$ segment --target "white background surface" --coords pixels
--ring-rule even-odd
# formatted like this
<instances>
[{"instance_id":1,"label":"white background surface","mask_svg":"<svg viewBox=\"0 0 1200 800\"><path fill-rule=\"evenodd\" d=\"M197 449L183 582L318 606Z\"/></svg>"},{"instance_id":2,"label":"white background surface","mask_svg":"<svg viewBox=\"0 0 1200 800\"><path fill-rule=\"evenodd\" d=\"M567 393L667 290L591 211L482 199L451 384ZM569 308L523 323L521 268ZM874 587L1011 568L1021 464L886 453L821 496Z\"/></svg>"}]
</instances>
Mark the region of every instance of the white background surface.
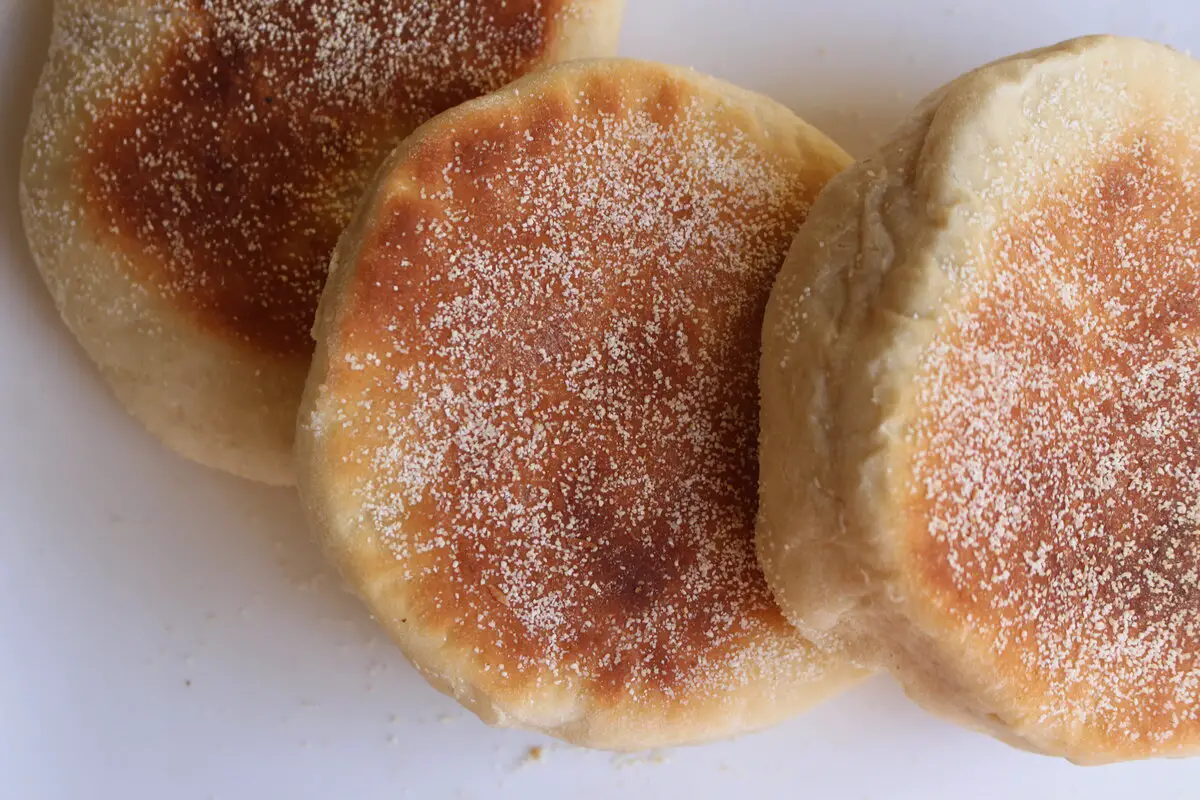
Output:
<instances>
[{"instance_id":1,"label":"white background surface","mask_svg":"<svg viewBox=\"0 0 1200 800\"><path fill-rule=\"evenodd\" d=\"M738 741L635 758L574 750L529 734L488 729L423 683L334 581L309 544L292 494L251 485L184 463L165 452L121 412L59 322L29 260L16 215L19 142L48 36L50 0L0 0L0 798L223 798L437 798L680 797L896 798L1193 797L1200 782L1200 761L1147 763L1087 769L1023 753L932 719L912 706L882 677L794 722ZM862 156L923 94L979 62L1080 34L1106 31L1141 35L1200 50L1200 3L1116 0L945 0L629 0L623 52L692 66L776 96ZM535 744L547 747L540 763L522 763Z\"/></svg>"}]
</instances>

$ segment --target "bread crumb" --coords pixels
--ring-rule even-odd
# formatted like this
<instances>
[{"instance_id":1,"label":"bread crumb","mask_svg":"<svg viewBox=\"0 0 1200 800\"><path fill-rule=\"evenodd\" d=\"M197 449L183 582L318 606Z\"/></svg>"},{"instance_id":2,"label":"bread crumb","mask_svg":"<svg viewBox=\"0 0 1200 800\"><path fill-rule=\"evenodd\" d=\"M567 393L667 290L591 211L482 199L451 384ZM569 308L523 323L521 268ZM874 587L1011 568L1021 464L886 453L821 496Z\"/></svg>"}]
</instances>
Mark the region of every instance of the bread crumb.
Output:
<instances>
[{"instance_id":1,"label":"bread crumb","mask_svg":"<svg viewBox=\"0 0 1200 800\"><path fill-rule=\"evenodd\" d=\"M622 770L648 765L656 766L666 764L668 757L664 751L649 751L648 752L616 755L612 757L611 763L614 768Z\"/></svg>"}]
</instances>

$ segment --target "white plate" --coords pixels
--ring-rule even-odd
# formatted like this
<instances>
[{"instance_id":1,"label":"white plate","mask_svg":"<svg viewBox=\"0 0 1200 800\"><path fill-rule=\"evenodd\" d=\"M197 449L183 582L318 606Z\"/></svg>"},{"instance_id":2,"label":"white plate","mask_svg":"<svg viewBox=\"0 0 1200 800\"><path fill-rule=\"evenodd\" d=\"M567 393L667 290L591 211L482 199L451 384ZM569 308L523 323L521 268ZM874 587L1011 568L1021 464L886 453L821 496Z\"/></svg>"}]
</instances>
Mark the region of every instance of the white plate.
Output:
<instances>
[{"instance_id":1,"label":"white plate","mask_svg":"<svg viewBox=\"0 0 1200 800\"><path fill-rule=\"evenodd\" d=\"M733 742L632 759L574 750L532 735L488 729L423 683L342 591L309 545L292 494L247 484L180 461L165 452L122 413L58 321L25 250L15 208L20 136L48 34L49 0L0 0L0 497L0 798L247 799L504 797L697 798L710 796L836 798L1188 797L1200 781L1200 761L1155 762L1087 770L1019 752L925 716L882 677L790 724ZM1008 53L1089 32L1111 31L1166 40L1182 48L1200 44L1200 10L1193 2L914 0L629 0L624 53L690 65L777 96L860 155L926 92L971 66ZM526 757L535 745L545 748L540 762Z\"/></svg>"}]
</instances>

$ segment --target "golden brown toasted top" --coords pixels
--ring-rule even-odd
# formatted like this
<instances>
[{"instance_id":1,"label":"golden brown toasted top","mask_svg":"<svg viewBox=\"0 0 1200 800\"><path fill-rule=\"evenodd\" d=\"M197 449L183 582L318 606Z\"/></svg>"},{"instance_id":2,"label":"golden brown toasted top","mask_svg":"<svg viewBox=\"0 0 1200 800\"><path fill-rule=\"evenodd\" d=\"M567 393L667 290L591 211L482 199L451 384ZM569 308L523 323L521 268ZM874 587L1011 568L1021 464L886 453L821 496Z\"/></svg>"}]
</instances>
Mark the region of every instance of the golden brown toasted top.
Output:
<instances>
[{"instance_id":1,"label":"golden brown toasted top","mask_svg":"<svg viewBox=\"0 0 1200 800\"><path fill-rule=\"evenodd\" d=\"M582 680L603 703L679 698L724 686L814 670L810 649L781 618L757 564L752 540L757 501L757 375L761 319L770 286L794 232L819 188L843 163L838 155L824 160L799 147L800 122L772 105L759 112L776 126L768 139L744 99L725 103L687 72L620 63L574 67L502 101L492 101L425 133L390 178L343 294L315 434L331 452L335 483L350 486L365 529L378 531L378 546L351 568L361 581L401 586L412 607L404 622L438 630L497 683L513 687Z\"/></svg>"},{"instance_id":2,"label":"golden brown toasted top","mask_svg":"<svg viewBox=\"0 0 1200 800\"><path fill-rule=\"evenodd\" d=\"M87 132L79 179L96 226L128 254L148 286L214 332L281 356L310 352L309 332L332 248L371 172L400 138L429 116L504 84L544 58L553 25L580 4L564 0L173 0L143 14L174 15L173 36L148 57L155 63L151 75L103 105Z\"/></svg>"},{"instance_id":3,"label":"golden brown toasted top","mask_svg":"<svg viewBox=\"0 0 1200 800\"><path fill-rule=\"evenodd\" d=\"M966 306L950 314L923 366L913 447L910 544L913 557L935 589L937 604L990 644L1009 682L1025 690L1042 724L1165 749L1194 737L1200 702L1200 317L1200 191L1189 141L1149 133L1107 153L1002 222L994 233L991 272Z\"/></svg>"}]
</instances>

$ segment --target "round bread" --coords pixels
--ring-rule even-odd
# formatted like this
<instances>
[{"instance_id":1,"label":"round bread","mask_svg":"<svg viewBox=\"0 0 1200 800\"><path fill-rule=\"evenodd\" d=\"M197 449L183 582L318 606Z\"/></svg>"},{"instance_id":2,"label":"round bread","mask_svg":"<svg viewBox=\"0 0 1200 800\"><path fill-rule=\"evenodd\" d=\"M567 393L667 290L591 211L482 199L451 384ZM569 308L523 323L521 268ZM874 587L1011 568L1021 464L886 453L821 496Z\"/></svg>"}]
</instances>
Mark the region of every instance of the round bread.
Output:
<instances>
[{"instance_id":1,"label":"round bread","mask_svg":"<svg viewBox=\"0 0 1200 800\"><path fill-rule=\"evenodd\" d=\"M433 115L551 62L612 52L622 0L103 0L57 0L52 48L36 98L25 149L21 196L25 225L36 261L64 318L124 405L157 436L185 457L244 476L280 485L293 482L292 447L296 412L312 352L310 331L331 252L371 174L402 137Z\"/></svg>"},{"instance_id":2,"label":"round bread","mask_svg":"<svg viewBox=\"0 0 1200 800\"><path fill-rule=\"evenodd\" d=\"M1023 747L1087 763L1196 752L1200 732L1200 254L1200 64L1163 46L1100 36L1018 55L964 76L935 93L881 151L836 179L818 200L771 295L764 328L760 559L788 618L816 640L845 646L868 663L888 664L917 701Z\"/></svg>"},{"instance_id":3,"label":"round bread","mask_svg":"<svg viewBox=\"0 0 1200 800\"><path fill-rule=\"evenodd\" d=\"M616 749L665 746L726 736L773 723L821 699L858 675L801 638L779 613L755 559L757 374L762 313L774 274L818 189L849 160L832 142L774 102L691 72L635 61L601 61L554 68L433 119L400 147L340 243L317 322L318 350L301 414L298 453L301 493L328 554L426 678L491 723L540 730L580 744Z\"/></svg>"}]
</instances>

